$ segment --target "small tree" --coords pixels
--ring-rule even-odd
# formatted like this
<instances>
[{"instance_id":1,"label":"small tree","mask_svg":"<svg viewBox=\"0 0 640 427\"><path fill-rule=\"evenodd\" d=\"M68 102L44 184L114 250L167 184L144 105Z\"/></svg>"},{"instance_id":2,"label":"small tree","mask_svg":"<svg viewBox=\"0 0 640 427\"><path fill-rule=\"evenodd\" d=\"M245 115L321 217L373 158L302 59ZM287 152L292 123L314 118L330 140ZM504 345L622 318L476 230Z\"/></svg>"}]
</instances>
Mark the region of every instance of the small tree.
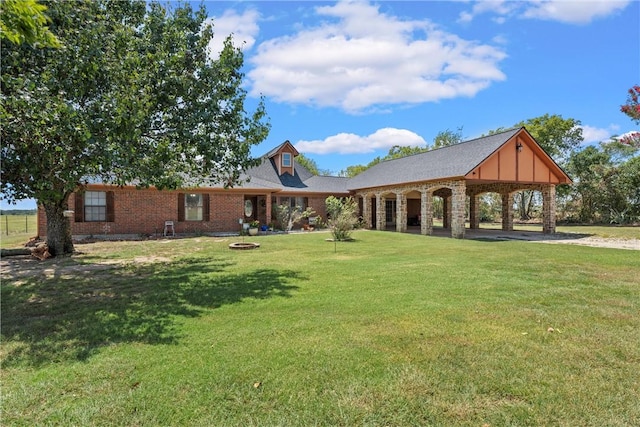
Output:
<instances>
[{"instance_id":1,"label":"small tree","mask_svg":"<svg viewBox=\"0 0 640 427\"><path fill-rule=\"evenodd\" d=\"M303 210L301 206L292 207L288 205L276 205L276 218L285 231L290 232L295 224L304 218L307 218L316 213L313 209L309 207Z\"/></svg>"},{"instance_id":2,"label":"small tree","mask_svg":"<svg viewBox=\"0 0 640 427\"><path fill-rule=\"evenodd\" d=\"M358 210L358 204L352 197L340 199L330 195L325 201L328 218L328 224L331 230L334 240L339 241L349 240L351 233L358 222L358 218L357 214Z\"/></svg>"}]
</instances>

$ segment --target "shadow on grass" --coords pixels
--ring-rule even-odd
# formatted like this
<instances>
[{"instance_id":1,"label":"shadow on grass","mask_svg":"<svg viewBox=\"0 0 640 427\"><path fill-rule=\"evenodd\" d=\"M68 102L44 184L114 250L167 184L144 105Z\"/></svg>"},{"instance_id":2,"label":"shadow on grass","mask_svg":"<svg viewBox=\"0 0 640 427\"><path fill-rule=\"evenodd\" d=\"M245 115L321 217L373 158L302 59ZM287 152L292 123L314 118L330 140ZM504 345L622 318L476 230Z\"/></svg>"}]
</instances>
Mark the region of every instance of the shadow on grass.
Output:
<instances>
[{"instance_id":1,"label":"shadow on grass","mask_svg":"<svg viewBox=\"0 0 640 427\"><path fill-rule=\"evenodd\" d=\"M226 261L188 259L166 264L109 266L90 264L67 263L63 268L47 269L45 262L40 273L15 282L4 280L1 289L3 366L24 365L39 365L51 362L87 359L105 346L116 343L174 344L180 339L179 317L197 317L206 310L236 303L248 298L263 299L274 297L290 297L292 291L299 288L291 283L305 279L299 273L289 270L261 269L238 274L225 271L231 264Z\"/></svg>"}]
</instances>

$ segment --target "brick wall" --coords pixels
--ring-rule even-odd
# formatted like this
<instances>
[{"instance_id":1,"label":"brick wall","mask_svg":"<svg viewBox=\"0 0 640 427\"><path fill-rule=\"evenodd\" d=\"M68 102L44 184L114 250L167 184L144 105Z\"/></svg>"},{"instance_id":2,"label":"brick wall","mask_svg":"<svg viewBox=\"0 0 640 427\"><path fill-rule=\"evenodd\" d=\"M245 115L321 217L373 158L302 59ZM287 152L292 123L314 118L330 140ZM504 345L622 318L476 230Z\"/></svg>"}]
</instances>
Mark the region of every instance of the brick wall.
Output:
<instances>
[{"instance_id":1,"label":"brick wall","mask_svg":"<svg viewBox=\"0 0 640 427\"><path fill-rule=\"evenodd\" d=\"M149 235L162 234L165 221L174 221L176 233L183 234L222 232L231 232L239 230L238 218L243 216L244 195L238 193L224 192L207 192L199 189L192 192L209 193L209 221L178 221L178 194L182 191L161 191L154 189L145 189L100 187L89 190L114 192L114 222L76 222L74 218L70 218L72 235ZM46 237L46 217L43 209L38 210L38 232L41 237ZM75 195L71 195L68 202L70 210L75 210Z\"/></svg>"}]
</instances>

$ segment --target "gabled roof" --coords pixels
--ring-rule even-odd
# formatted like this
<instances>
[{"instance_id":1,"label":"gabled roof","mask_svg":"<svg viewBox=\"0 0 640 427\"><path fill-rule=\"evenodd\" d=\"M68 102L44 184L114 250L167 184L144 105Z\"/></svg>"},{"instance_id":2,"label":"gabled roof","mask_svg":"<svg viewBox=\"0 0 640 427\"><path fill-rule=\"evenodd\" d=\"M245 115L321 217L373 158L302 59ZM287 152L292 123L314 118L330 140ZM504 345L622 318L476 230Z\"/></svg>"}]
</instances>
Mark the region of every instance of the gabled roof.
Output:
<instances>
[{"instance_id":1,"label":"gabled roof","mask_svg":"<svg viewBox=\"0 0 640 427\"><path fill-rule=\"evenodd\" d=\"M294 159L294 175L287 173L279 175L274 161L268 154L263 157L260 165L256 167L249 169L242 178L249 180L236 188L261 188L272 189L276 191L306 192L311 193L348 193L347 185L348 179L344 177L318 176L314 175ZM275 153L279 150L272 150L268 153Z\"/></svg>"},{"instance_id":2,"label":"gabled roof","mask_svg":"<svg viewBox=\"0 0 640 427\"><path fill-rule=\"evenodd\" d=\"M289 150L287 151L293 152L294 156L300 155L299 154L299 153L295 147L291 144L289 140L286 140L281 144L271 150L262 157L270 158L274 157L277 153L281 151L285 148L289 148Z\"/></svg>"},{"instance_id":3,"label":"gabled roof","mask_svg":"<svg viewBox=\"0 0 640 427\"><path fill-rule=\"evenodd\" d=\"M433 150L396 159L384 161L364 171L351 179L348 186L350 190L436 180L463 177L495 152L508 141L525 128L518 128Z\"/></svg>"}]
</instances>

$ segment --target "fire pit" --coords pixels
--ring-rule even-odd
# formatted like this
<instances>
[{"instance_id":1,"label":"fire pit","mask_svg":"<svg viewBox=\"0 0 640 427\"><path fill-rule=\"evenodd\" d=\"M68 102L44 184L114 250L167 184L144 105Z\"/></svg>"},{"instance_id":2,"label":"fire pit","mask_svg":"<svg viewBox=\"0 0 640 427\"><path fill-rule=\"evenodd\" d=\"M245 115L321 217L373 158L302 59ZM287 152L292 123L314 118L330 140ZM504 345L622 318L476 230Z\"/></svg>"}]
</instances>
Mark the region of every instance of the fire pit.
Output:
<instances>
[{"instance_id":1,"label":"fire pit","mask_svg":"<svg viewBox=\"0 0 640 427\"><path fill-rule=\"evenodd\" d=\"M233 250L246 250L255 249L260 247L260 243L250 242L237 242L229 244L229 248Z\"/></svg>"}]
</instances>

